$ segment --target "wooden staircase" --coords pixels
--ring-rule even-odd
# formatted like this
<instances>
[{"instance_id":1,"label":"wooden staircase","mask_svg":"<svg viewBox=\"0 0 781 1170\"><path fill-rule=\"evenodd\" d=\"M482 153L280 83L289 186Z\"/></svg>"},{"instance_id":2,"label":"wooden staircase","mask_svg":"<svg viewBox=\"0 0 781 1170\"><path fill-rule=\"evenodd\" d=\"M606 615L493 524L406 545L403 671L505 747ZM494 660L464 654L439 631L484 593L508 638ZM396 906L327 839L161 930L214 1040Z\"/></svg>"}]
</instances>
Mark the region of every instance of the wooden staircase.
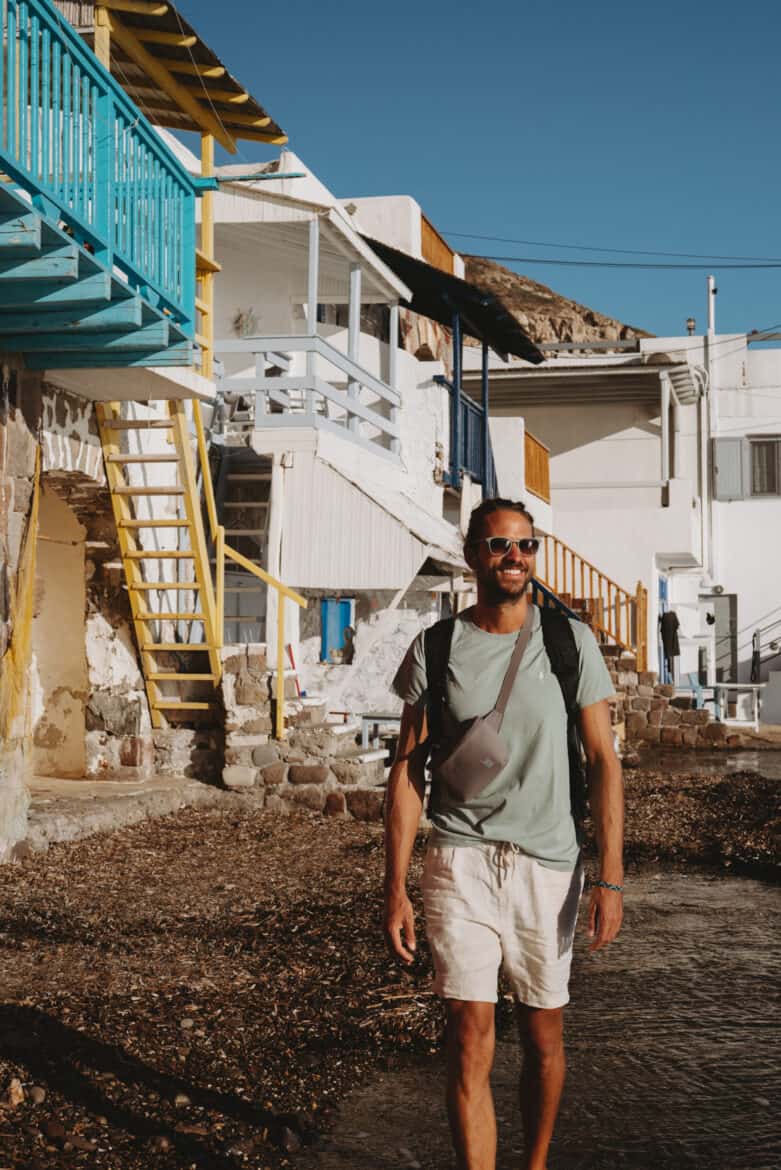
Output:
<instances>
[{"instance_id":1,"label":"wooden staircase","mask_svg":"<svg viewBox=\"0 0 781 1170\"><path fill-rule=\"evenodd\" d=\"M184 402L168 400L165 417L141 419L123 416L121 403L96 404L98 424L133 621L143 671L153 727L162 728L173 722L215 718L215 688L221 676L217 609L201 510L196 464ZM132 441L144 435L143 448L162 447L162 450L143 449Z\"/></svg>"},{"instance_id":2,"label":"wooden staircase","mask_svg":"<svg viewBox=\"0 0 781 1170\"><path fill-rule=\"evenodd\" d=\"M269 458L258 455L250 449L222 447L215 489L217 513L224 526L226 544L258 566L266 567L271 481L271 463ZM266 586L262 581L234 562L229 569L226 565L224 621L226 640L233 643L264 642L266 637Z\"/></svg>"},{"instance_id":3,"label":"wooden staircase","mask_svg":"<svg viewBox=\"0 0 781 1170\"><path fill-rule=\"evenodd\" d=\"M551 604L551 598L568 612L586 622L603 644L613 645L636 656L638 669L645 672L648 660L647 601L648 591L640 581L633 593L625 589L560 539L548 533L538 532L541 544L537 557L535 582L541 589L542 603Z\"/></svg>"},{"instance_id":4,"label":"wooden staircase","mask_svg":"<svg viewBox=\"0 0 781 1170\"><path fill-rule=\"evenodd\" d=\"M118 277L98 257L34 207L10 186L0 186L0 347L21 352L29 369L190 365L193 344L173 318Z\"/></svg>"}]
</instances>

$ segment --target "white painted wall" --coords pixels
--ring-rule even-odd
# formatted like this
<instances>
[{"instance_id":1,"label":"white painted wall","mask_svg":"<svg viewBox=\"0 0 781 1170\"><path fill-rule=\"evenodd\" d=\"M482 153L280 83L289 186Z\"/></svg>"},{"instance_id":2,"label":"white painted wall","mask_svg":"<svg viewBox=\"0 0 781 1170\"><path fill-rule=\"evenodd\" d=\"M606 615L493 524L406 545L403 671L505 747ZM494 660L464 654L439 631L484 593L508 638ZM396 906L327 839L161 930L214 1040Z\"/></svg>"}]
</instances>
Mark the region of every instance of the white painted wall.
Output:
<instances>
[{"instance_id":1,"label":"white painted wall","mask_svg":"<svg viewBox=\"0 0 781 1170\"><path fill-rule=\"evenodd\" d=\"M716 548L716 582L728 593L736 593L738 598L738 649L740 681L749 681L751 659L751 638L753 631L781 618L781 541L777 538L781 527L781 497L754 498L739 501L713 502ZM781 349L752 350L745 346L720 361L717 423L719 436L781 436ZM760 677L765 680L770 669L779 669L781 658L765 663ZM781 625L766 636L781 635Z\"/></svg>"},{"instance_id":2,"label":"white painted wall","mask_svg":"<svg viewBox=\"0 0 781 1170\"><path fill-rule=\"evenodd\" d=\"M422 248L421 207L412 197L404 195L348 198L340 202L345 209L355 207L352 221L357 230L388 245L420 259Z\"/></svg>"}]
</instances>

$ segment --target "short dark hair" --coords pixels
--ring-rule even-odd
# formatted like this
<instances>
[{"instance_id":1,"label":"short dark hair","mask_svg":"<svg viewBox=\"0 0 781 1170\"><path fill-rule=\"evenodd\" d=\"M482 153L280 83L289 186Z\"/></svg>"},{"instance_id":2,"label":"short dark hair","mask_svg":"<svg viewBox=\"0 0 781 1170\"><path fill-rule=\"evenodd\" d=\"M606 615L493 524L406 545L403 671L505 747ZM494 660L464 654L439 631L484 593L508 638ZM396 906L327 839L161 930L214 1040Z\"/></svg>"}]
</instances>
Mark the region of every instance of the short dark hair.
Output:
<instances>
[{"instance_id":1,"label":"short dark hair","mask_svg":"<svg viewBox=\"0 0 781 1170\"><path fill-rule=\"evenodd\" d=\"M465 540L465 547L479 540L482 532L484 517L498 511L512 511L525 517L533 528L534 524L533 517L523 502L497 497L483 500L471 513Z\"/></svg>"}]
</instances>

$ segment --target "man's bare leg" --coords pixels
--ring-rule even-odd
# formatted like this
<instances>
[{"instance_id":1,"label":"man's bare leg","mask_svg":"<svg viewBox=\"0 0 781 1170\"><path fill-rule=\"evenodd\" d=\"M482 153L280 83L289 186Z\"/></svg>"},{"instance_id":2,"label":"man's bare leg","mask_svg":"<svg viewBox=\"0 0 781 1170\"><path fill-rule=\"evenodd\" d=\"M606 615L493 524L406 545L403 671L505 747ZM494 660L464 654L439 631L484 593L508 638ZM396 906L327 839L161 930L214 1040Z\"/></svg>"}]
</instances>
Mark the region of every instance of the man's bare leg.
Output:
<instances>
[{"instance_id":1,"label":"man's bare leg","mask_svg":"<svg viewBox=\"0 0 781 1170\"><path fill-rule=\"evenodd\" d=\"M547 1156L558 1111L565 1075L565 1058L563 1038L563 1008L542 1009L519 1005L519 1026L523 1055L523 1068L521 1078L521 1110L524 1134L525 1152L523 1170L545 1170Z\"/></svg>"},{"instance_id":2,"label":"man's bare leg","mask_svg":"<svg viewBox=\"0 0 781 1170\"><path fill-rule=\"evenodd\" d=\"M494 1057L495 1042L494 1003L447 1000L447 1105L452 1137L457 1159L458 1170L495 1170L497 1141L495 1112L489 1079Z\"/></svg>"}]
</instances>

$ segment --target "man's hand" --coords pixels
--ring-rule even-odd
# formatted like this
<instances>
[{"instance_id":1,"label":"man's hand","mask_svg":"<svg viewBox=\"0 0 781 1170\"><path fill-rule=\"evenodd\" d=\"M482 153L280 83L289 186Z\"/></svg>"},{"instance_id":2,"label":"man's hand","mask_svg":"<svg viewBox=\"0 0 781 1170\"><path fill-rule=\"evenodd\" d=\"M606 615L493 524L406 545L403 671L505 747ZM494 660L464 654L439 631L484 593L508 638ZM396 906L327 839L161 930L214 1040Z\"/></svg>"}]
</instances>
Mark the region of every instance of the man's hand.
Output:
<instances>
[{"instance_id":1,"label":"man's hand","mask_svg":"<svg viewBox=\"0 0 781 1170\"><path fill-rule=\"evenodd\" d=\"M591 892L587 927L588 935L592 940L588 951L595 952L615 939L620 930L623 914L623 896L620 892L593 885Z\"/></svg>"},{"instance_id":2,"label":"man's hand","mask_svg":"<svg viewBox=\"0 0 781 1170\"><path fill-rule=\"evenodd\" d=\"M413 909L407 894L404 892L400 894L386 894L384 912L384 929L387 945L392 955L408 966L414 961L416 946Z\"/></svg>"}]
</instances>

